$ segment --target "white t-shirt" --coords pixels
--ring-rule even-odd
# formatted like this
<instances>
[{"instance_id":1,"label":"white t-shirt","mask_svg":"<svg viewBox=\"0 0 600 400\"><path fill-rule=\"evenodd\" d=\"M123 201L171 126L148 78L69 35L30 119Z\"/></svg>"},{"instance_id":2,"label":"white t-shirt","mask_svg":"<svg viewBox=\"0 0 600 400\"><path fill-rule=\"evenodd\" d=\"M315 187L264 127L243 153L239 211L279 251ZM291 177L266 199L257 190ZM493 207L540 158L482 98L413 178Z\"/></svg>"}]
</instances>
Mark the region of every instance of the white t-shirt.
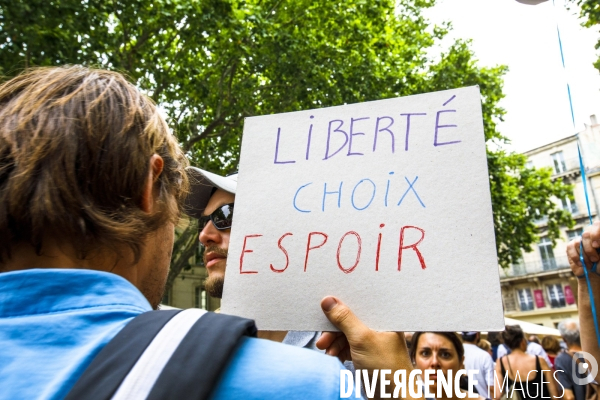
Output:
<instances>
[{"instance_id":1,"label":"white t-shirt","mask_svg":"<svg viewBox=\"0 0 600 400\"><path fill-rule=\"evenodd\" d=\"M478 374L475 374L474 377L477 382L476 388L479 395L485 398L488 398L488 387L494 385L494 363L492 357L485 351L473 344L464 343L465 357L464 364L466 370L479 370Z\"/></svg>"}]
</instances>

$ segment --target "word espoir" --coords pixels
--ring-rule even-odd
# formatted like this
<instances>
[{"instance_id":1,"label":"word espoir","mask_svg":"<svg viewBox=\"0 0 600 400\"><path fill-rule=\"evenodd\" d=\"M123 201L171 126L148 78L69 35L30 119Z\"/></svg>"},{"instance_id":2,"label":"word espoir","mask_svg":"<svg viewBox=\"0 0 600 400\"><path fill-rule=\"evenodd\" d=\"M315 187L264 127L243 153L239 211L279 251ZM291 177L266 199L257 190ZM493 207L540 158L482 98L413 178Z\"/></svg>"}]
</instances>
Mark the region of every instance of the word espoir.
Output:
<instances>
[{"instance_id":1,"label":"word espoir","mask_svg":"<svg viewBox=\"0 0 600 400\"><path fill-rule=\"evenodd\" d=\"M336 255L336 259L338 267L341 271L347 274L351 273L358 267L362 254L362 239L358 232L352 231L348 231L342 235L338 242ZM399 233L398 258L398 271L401 271L402 262L406 251L413 251L417 257L422 269L426 269L426 265L424 257L418 247L421 242L425 239L425 230L416 226L401 226ZM311 252L324 246L329 241L329 234L322 232L315 231L308 233L303 267L303 271L306 272L308 267L309 256ZM259 271L248 270L244 268L244 259L246 254L254 252L249 242L249 239L258 240L264 235L261 234L250 234L244 236L242 249L239 260L240 260L239 268L240 274L257 274ZM295 235L290 232L286 232L279 237L277 244L279 248L285 257L285 266L275 266L270 263L270 270L275 273L282 273L287 270L290 263L290 259L289 254L283 242L287 238ZM354 240L357 242L356 251L356 257L353 265L342 265L341 257L344 243L348 240ZM382 233L379 233L377 239L377 247L375 257L375 271L379 271L379 262L381 250ZM408 240L407 235L417 233L420 237L416 241ZM386 225L382 223L379 228L383 228Z\"/></svg>"}]
</instances>

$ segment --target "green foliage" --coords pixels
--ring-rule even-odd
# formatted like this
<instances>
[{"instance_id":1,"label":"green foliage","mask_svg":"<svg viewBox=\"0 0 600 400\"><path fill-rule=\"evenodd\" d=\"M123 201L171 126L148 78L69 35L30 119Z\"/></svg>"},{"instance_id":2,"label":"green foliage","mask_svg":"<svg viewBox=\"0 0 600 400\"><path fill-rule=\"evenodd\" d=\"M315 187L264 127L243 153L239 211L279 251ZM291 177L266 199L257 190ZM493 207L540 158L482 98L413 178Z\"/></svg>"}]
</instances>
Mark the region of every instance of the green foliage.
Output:
<instances>
[{"instance_id":1,"label":"green foliage","mask_svg":"<svg viewBox=\"0 0 600 400\"><path fill-rule=\"evenodd\" d=\"M583 25L587 27L594 27L600 23L600 0L568 0L571 2L578 5L580 8L580 17L584 19ZM600 58L594 63L594 67L600 70ZM599 49L600 47L600 39L594 48Z\"/></svg>"},{"instance_id":2,"label":"green foliage","mask_svg":"<svg viewBox=\"0 0 600 400\"><path fill-rule=\"evenodd\" d=\"M569 217L550 202L550 196L564 197L568 187L550 180L548 171L525 169L523 156L506 153L500 149L505 140L495 128L505 112L497 103L503 98L502 87L505 67L481 68L466 41L458 41L438 57L432 57L433 50L449 27L430 27L420 12L434 4L435 0L355 0L308 1L302 0L97 0L93 2L77 0L0 0L0 72L9 76L28 66L74 63L93 65L125 72L158 103L165 109L185 151L194 165L222 173L237 169L243 121L245 117L360 102L474 85L481 88L486 140L490 144L488 152L494 214L500 264L505 267L519 259L521 249L527 249L536 239L535 210L550 216L549 236L554 239L558 236L558 225L569 222ZM178 232L178 246L172 266L174 275L188 264L192 232Z\"/></svg>"},{"instance_id":3,"label":"green foliage","mask_svg":"<svg viewBox=\"0 0 600 400\"><path fill-rule=\"evenodd\" d=\"M574 222L568 212L557 207L551 198L572 198L572 187L551 179L552 168L537 169L525 167L526 157L522 155L513 153L507 153L501 150L493 152L488 150L488 163L493 210L493 214L499 260L507 265L516 262L520 256L521 250L532 251L531 244L536 242L538 237L538 230L535 224L536 220L547 220L546 233L553 243L560 235L559 226L565 226L572 227Z\"/></svg>"}]
</instances>

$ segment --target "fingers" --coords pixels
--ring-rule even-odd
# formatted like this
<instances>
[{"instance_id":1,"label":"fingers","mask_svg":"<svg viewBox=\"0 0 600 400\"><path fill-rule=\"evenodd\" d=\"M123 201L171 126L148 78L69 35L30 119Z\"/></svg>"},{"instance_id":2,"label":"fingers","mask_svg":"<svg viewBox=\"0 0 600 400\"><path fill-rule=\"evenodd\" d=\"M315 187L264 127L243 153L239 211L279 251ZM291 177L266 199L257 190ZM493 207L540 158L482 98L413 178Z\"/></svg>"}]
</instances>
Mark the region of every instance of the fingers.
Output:
<instances>
[{"instance_id":1,"label":"fingers","mask_svg":"<svg viewBox=\"0 0 600 400\"><path fill-rule=\"evenodd\" d=\"M600 222L596 220L591 226L586 229L586 233L589 233L589 235L591 242L592 247L596 249L600 248Z\"/></svg>"},{"instance_id":2,"label":"fingers","mask_svg":"<svg viewBox=\"0 0 600 400\"><path fill-rule=\"evenodd\" d=\"M335 356L342 362L353 359L351 357L350 347L347 340L345 336L342 332L323 332L321 336L316 343L317 348L324 350L327 355Z\"/></svg>"},{"instance_id":3,"label":"fingers","mask_svg":"<svg viewBox=\"0 0 600 400\"><path fill-rule=\"evenodd\" d=\"M571 263L576 266L581 267L582 265L580 259L580 250L581 238L574 238L567 246L567 255L570 263Z\"/></svg>"},{"instance_id":4,"label":"fingers","mask_svg":"<svg viewBox=\"0 0 600 400\"><path fill-rule=\"evenodd\" d=\"M317 339L316 345L318 349L324 350L331 346L335 339L340 336L344 334L340 332L323 332L318 340Z\"/></svg>"},{"instance_id":5,"label":"fingers","mask_svg":"<svg viewBox=\"0 0 600 400\"><path fill-rule=\"evenodd\" d=\"M595 222L592 226L587 227L581 238L576 238L569 243L567 247L567 254L570 266L573 272L576 276L580 276L584 273L580 255L582 248L583 250L583 260L588 270L591 269L594 263L600 262L600 255L597 253L600 248L600 222Z\"/></svg>"},{"instance_id":6,"label":"fingers","mask_svg":"<svg viewBox=\"0 0 600 400\"><path fill-rule=\"evenodd\" d=\"M330 322L346 335L350 343L356 342L360 342L364 337L370 333L370 329L360 321L352 311L340 300L332 296L327 296L321 302L321 306L323 311Z\"/></svg>"},{"instance_id":7,"label":"fingers","mask_svg":"<svg viewBox=\"0 0 600 400\"><path fill-rule=\"evenodd\" d=\"M582 240L585 262L586 260L586 265L589 261L596 262L600 260L600 258L598 255L597 250L600 246L598 240L599 239L595 239L592 232L586 229L582 236ZM593 231L593 225L592 228Z\"/></svg>"},{"instance_id":8,"label":"fingers","mask_svg":"<svg viewBox=\"0 0 600 400\"><path fill-rule=\"evenodd\" d=\"M579 256L580 243L580 239L573 239L567 246L567 251L566 251L570 267L574 275L579 276L584 273L582 267Z\"/></svg>"},{"instance_id":9,"label":"fingers","mask_svg":"<svg viewBox=\"0 0 600 400\"><path fill-rule=\"evenodd\" d=\"M350 359L350 348L346 337L343 335L334 340L332 344L326 350L326 354L332 356L338 357L342 362Z\"/></svg>"}]
</instances>

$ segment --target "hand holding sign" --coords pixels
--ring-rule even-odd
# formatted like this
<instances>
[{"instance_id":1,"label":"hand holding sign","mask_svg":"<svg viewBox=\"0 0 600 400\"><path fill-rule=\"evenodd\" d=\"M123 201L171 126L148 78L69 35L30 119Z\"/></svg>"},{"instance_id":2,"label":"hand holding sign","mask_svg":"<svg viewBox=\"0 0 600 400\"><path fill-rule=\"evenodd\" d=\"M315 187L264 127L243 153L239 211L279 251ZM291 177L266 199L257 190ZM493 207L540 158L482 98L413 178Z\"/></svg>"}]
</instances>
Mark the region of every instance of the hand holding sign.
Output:
<instances>
[{"instance_id":1,"label":"hand holding sign","mask_svg":"<svg viewBox=\"0 0 600 400\"><path fill-rule=\"evenodd\" d=\"M319 300L330 293L343 298L361 320L374 329L392 331L427 330L501 330L503 322L480 100L478 88L473 87L422 95L299 112L248 118L245 123L234 217L222 311L256 319L259 328L266 330L330 330L334 328L318 309Z\"/></svg>"},{"instance_id":2,"label":"hand holding sign","mask_svg":"<svg viewBox=\"0 0 600 400\"><path fill-rule=\"evenodd\" d=\"M327 352L325 353L337 357L342 361L352 360L356 370L364 370L368 372L370 383L379 381L373 371L383 372L387 370L390 375L398 371L405 371L405 377L409 375L413 368L406 344L405 338L403 333L373 331L363 324L345 304L335 297L328 296L320 303L323 311L331 323L341 330L335 333L326 331L317 342L317 347ZM396 390L394 381L390 376L390 380L384 379L390 386L382 387L375 391L378 397L384 398L384 392L390 394ZM405 398L412 398L411 391L404 388ZM406 386L406 380L402 381Z\"/></svg>"},{"instance_id":3,"label":"hand holding sign","mask_svg":"<svg viewBox=\"0 0 600 400\"><path fill-rule=\"evenodd\" d=\"M362 323L346 305L337 298L328 296L320 304L326 316L340 331L336 333L332 332L324 332L316 344L319 349L326 350L327 354L338 357L342 361L352 360L356 369L390 369L394 371L400 369L411 369L412 367L403 333L389 332L375 332Z\"/></svg>"}]
</instances>

